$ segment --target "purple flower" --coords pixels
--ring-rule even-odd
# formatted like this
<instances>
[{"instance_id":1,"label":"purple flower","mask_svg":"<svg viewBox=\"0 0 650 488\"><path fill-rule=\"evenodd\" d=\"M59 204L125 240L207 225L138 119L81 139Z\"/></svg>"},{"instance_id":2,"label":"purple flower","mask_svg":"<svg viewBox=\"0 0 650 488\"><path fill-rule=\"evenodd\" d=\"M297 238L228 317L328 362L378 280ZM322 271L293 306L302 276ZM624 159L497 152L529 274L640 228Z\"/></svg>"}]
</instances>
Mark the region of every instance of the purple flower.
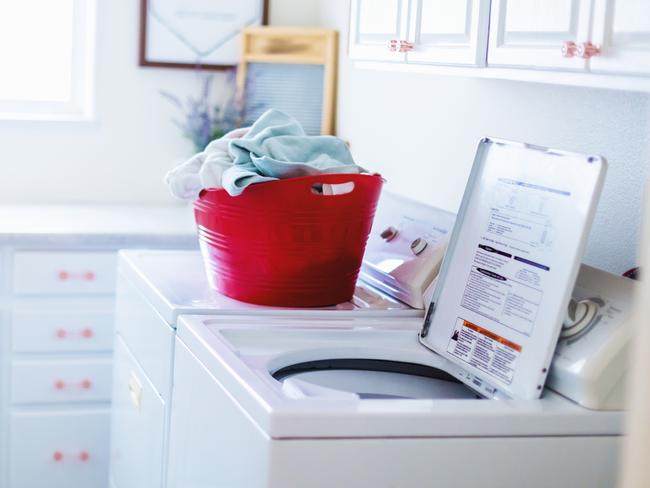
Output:
<instances>
[{"instance_id":1,"label":"purple flower","mask_svg":"<svg viewBox=\"0 0 650 488\"><path fill-rule=\"evenodd\" d=\"M178 108L182 115L182 119L173 119L173 123L181 129L183 136L191 140L196 152L202 151L208 143L221 137L226 133L242 126L244 118L244 108L243 97L236 91L235 70L227 72L226 83L228 90L226 100L221 107L211 101L211 93L214 81L214 74L208 74L202 75L202 84L201 91L198 97L188 96L184 103L178 96L162 90L160 94Z\"/></svg>"}]
</instances>

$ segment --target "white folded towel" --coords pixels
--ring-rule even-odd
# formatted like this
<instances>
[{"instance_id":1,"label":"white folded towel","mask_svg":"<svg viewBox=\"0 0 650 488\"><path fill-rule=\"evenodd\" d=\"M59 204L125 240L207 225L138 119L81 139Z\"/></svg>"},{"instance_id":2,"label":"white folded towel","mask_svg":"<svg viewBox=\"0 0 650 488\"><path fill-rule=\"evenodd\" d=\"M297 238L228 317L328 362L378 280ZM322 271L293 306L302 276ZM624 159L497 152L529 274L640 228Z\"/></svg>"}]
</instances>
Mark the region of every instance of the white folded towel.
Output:
<instances>
[{"instance_id":1,"label":"white folded towel","mask_svg":"<svg viewBox=\"0 0 650 488\"><path fill-rule=\"evenodd\" d=\"M232 130L222 137L209 143L204 150L169 171L165 177L165 181L175 197L186 200L196 200L202 188L222 188L222 173L234 163L228 148L231 140L240 138L248 133L249 127Z\"/></svg>"}]
</instances>

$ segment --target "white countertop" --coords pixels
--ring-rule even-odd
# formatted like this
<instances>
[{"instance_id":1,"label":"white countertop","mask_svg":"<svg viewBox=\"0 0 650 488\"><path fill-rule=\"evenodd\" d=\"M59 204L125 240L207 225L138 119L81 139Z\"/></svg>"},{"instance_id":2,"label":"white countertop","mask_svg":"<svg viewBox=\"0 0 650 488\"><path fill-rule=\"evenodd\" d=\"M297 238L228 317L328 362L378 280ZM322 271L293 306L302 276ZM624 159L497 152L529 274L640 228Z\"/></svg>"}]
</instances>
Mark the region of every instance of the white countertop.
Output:
<instances>
[{"instance_id":1,"label":"white countertop","mask_svg":"<svg viewBox=\"0 0 650 488\"><path fill-rule=\"evenodd\" d=\"M191 206L187 205L49 205L0 205L0 245L85 247L118 248L128 246L196 247L196 230Z\"/></svg>"}]
</instances>

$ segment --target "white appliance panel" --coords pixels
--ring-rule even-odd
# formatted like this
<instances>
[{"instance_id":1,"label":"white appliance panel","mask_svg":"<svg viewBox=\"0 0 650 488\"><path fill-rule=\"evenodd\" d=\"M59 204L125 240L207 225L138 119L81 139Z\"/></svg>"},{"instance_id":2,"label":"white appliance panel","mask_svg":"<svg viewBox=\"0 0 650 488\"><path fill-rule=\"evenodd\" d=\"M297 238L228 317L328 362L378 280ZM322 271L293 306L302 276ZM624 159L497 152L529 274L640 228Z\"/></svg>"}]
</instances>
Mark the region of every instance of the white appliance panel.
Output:
<instances>
[{"instance_id":1,"label":"white appliance panel","mask_svg":"<svg viewBox=\"0 0 650 488\"><path fill-rule=\"evenodd\" d=\"M468 373L458 377L483 395L533 399L541 394L579 267L605 174L606 164L600 157L558 151L553 149L493 139L484 139L479 146L449 247L421 335L422 344L456 364Z\"/></svg>"}]
</instances>

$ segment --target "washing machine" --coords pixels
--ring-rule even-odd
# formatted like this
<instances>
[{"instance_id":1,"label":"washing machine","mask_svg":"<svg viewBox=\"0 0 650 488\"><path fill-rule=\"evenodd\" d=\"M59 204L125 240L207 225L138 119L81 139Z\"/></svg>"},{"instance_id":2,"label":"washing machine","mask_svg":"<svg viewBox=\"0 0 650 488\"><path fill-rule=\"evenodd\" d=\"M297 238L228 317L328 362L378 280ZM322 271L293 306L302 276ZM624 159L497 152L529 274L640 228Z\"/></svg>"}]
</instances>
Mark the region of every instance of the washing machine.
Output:
<instances>
[{"instance_id":1,"label":"washing machine","mask_svg":"<svg viewBox=\"0 0 650 488\"><path fill-rule=\"evenodd\" d=\"M168 480L169 487L357 487L484 486L489 487L614 486L622 424L618 384L623 342L617 339L631 307L632 282L585 266L577 275L602 181L605 164L598 157L572 154L536 146L486 139L480 145L433 296L424 318L331 318L322 327L301 317L277 317L262 323L257 317L181 317L176 342ZM545 390L549 368L554 371Z\"/></svg>"},{"instance_id":2,"label":"washing machine","mask_svg":"<svg viewBox=\"0 0 650 488\"><path fill-rule=\"evenodd\" d=\"M536 488L615 487L622 440L626 358L633 328L630 321L634 281L583 266L573 295L578 308L589 307L567 319L544 391L539 399L516 399L480 394L466 370L423 347L411 324L419 319L394 319L383 330L369 320L350 320L319 329L309 328L299 320L276 319L273 328L239 317L185 316L180 321L177 341L168 480L168 487L324 488L453 487Z\"/></svg>"},{"instance_id":3,"label":"washing machine","mask_svg":"<svg viewBox=\"0 0 650 488\"><path fill-rule=\"evenodd\" d=\"M183 314L259 316L263 323L272 323L271 317L293 316L313 325L327 323L330 318L378 317L414 318L423 316L423 295L431 293L455 218L453 214L385 192L380 201L372 231L369 239L355 295L350 302L329 307L302 309L257 306L230 299L209 288L199 252L173 251L124 251L119 254L112 407L110 480L114 488L159 488L165 485L171 395L173 390L173 369L177 320Z\"/></svg>"}]
</instances>

